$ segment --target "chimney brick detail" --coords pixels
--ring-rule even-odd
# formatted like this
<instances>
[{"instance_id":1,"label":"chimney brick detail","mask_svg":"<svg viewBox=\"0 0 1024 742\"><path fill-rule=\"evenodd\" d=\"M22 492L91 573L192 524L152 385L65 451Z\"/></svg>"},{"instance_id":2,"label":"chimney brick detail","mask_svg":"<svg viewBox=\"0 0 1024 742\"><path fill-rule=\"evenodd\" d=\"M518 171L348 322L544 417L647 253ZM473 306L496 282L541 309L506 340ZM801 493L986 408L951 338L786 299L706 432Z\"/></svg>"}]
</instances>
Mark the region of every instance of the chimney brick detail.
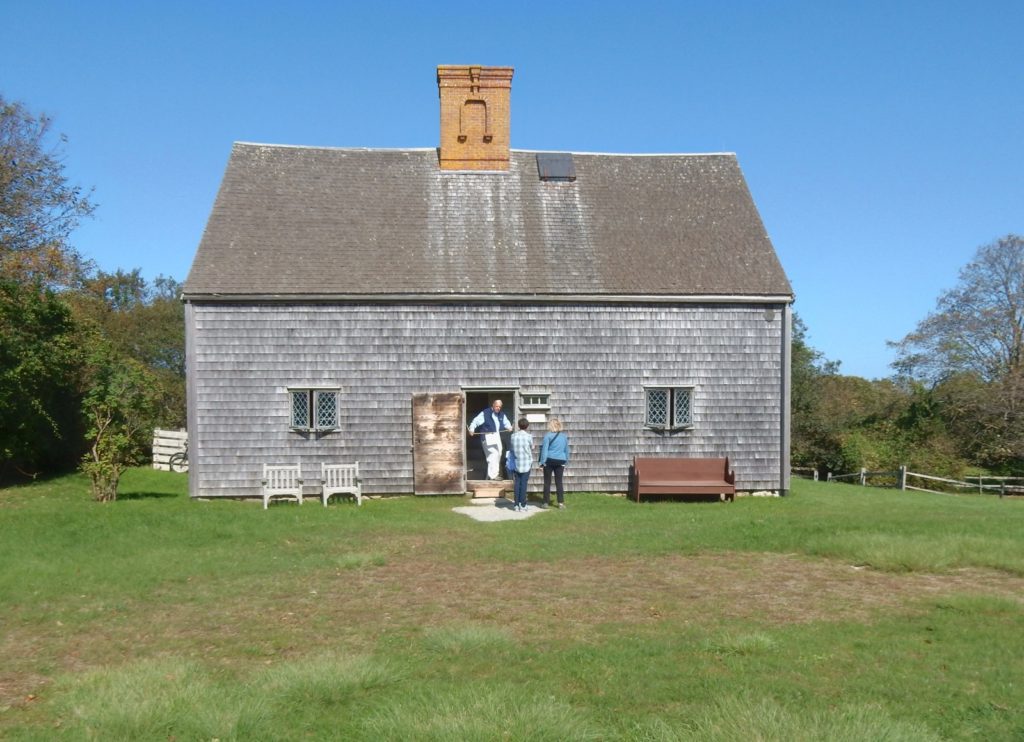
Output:
<instances>
[{"instance_id":1,"label":"chimney brick detail","mask_svg":"<svg viewBox=\"0 0 1024 742\"><path fill-rule=\"evenodd\" d=\"M508 170L510 143L510 93L513 68L460 65L441 65L436 69L440 101L440 167L444 170Z\"/></svg>"}]
</instances>

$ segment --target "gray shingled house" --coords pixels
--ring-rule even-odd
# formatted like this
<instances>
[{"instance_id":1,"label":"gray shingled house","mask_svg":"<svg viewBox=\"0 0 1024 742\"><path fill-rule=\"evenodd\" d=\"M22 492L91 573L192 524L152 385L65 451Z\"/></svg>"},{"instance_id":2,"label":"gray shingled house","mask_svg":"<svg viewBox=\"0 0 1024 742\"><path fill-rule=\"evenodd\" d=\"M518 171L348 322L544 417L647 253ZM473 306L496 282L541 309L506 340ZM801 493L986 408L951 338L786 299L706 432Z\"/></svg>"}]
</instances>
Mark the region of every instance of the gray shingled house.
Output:
<instances>
[{"instance_id":1,"label":"gray shingled house","mask_svg":"<svg viewBox=\"0 0 1024 742\"><path fill-rule=\"evenodd\" d=\"M633 456L729 456L739 490L785 492L789 485L789 355L792 292L733 154L633 155L520 151L508 148L510 68L438 67L442 146L429 149L354 149L236 143L185 287L191 494L195 497L258 497L263 463L301 464L305 476L315 481L321 462L360 463L365 493L466 493L469 481L483 477L483 453L466 432L466 422L498 396L513 417L527 415L538 442L549 415L563 419L573 447L566 487L576 491L626 491Z\"/></svg>"}]
</instances>

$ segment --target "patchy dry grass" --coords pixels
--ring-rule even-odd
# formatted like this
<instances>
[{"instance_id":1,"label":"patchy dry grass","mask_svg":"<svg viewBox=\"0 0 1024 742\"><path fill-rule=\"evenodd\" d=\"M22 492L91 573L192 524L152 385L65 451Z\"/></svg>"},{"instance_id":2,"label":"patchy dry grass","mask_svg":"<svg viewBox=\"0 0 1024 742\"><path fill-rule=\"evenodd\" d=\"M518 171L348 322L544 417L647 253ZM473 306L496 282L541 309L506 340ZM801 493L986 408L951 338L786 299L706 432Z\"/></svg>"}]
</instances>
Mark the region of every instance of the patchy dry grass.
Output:
<instances>
[{"instance_id":1,"label":"patchy dry grass","mask_svg":"<svg viewBox=\"0 0 1024 742\"><path fill-rule=\"evenodd\" d=\"M0 638L0 736L44 740L56 727L74 738L135 739L363 738L384 739L723 739L1010 738L1024 731L1024 715L1015 705L1024 673L1005 659L1023 653L1024 577L1015 568L1021 548L1001 521L992 538L1011 549L1001 570L973 566L966 556L929 568L872 568L868 517L846 519L857 546L826 559L815 554L824 539L834 546L848 536L833 489L797 493L805 502L760 501L726 506L635 505L611 498L577 497L570 511L509 524L479 524L451 515L450 503L407 499L347 508L262 509L152 497L109 506L79 505L43 489L61 505L50 510L16 491L0 516L38 543L4 563L0 591L5 600ZM952 515L960 523L971 514L970 539L1018 511L971 504ZM874 512L884 543L900 536L901 500L892 519ZM943 527L933 540L918 531L923 553L940 554ZM736 531L745 532L753 549L737 548ZM635 531L645 526L651 537L638 546ZM19 567L40 581L19 582ZM56 528L35 520L55 513Z\"/></svg>"},{"instance_id":2,"label":"patchy dry grass","mask_svg":"<svg viewBox=\"0 0 1024 742\"><path fill-rule=\"evenodd\" d=\"M761 554L718 554L632 559L594 557L564 561L553 565L449 564L443 569L424 569L420 561L396 560L382 565L296 575L283 582L278 575L252 579L244 586L213 585L211 594L171 605L142 600L88 610L91 619L71 632L60 621L9 627L3 637L4 670L0 670L0 705L15 705L44 691L47 675L54 670L73 673L120 662L124 657L157 658L167 654L231 666L256 662L266 665L292 661L312 651L370 652L387 637L425 635L432 644L452 651L523 637L536 641L584 642L603 626L631 627L632 632L712 622L726 631L715 638L717 651L743 654L771 641L763 634L731 636L729 627L757 624L766 627L814 622L870 622L882 614L916 612L921 604L970 593L1024 602L1024 578L983 570L962 570L949 574L894 574L791 555Z\"/></svg>"}]
</instances>

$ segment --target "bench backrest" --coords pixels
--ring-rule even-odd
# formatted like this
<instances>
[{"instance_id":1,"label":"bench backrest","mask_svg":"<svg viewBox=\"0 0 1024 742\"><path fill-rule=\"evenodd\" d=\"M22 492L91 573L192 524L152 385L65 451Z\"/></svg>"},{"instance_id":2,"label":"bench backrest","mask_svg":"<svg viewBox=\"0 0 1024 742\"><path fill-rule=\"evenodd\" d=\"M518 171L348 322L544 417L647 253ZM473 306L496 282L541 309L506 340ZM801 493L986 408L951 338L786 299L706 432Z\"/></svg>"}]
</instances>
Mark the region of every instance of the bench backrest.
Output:
<instances>
[{"instance_id":1,"label":"bench backrest","mask_svg":"<svg viewBox=\"0 0 1024 742\"><path fill-rule=\"evenodd\" d=\"M688 478L698 480L712 480L721 481L726 480L729 469L728 458L646 458L636 457L634 461L635 471L640 480L655 480L663 478Z\"/></svg>"},{"instance_id":2,"label":"bench backrest","mask_svg":"<svg viewBox=\"0 0 1024 742\"><path fill-rule=\"evenodd\" d=\"M298 490L301 486L300 465L272 465L264 464L264 486L266 490L286 492Z\"/></svg>"},{"instance_id":3,"label":"bench backrest","mask_svg":"<svg viewBox=\"0 0 1024 742\"><path fill-rule=\"evenodd\" d=\"M359 482L358 461L354 464L322 464L322 480L324 488L333 489L353 489L357 487Z\"/></svg>"}]
</instances>

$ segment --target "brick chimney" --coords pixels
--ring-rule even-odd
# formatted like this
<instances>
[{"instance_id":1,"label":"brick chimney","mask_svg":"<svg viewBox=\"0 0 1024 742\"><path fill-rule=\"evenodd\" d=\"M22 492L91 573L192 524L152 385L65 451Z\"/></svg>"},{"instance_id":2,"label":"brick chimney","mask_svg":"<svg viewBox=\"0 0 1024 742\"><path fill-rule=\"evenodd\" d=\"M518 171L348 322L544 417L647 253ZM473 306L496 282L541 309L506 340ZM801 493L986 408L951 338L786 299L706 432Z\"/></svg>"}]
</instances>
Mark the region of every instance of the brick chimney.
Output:
<instances>
[{"instance_id":1,"label":"brick chimney","mask_svg":"<svg viewBox=\"0 0 1024 742\"><path fill-rule=\"evenodd\" d=\"M507 170L509 166L510 134L510 89L514 68L459 65L439 65L437 71L440 105L440 167L444 170Z\"/></svg>"}]
</instances>

